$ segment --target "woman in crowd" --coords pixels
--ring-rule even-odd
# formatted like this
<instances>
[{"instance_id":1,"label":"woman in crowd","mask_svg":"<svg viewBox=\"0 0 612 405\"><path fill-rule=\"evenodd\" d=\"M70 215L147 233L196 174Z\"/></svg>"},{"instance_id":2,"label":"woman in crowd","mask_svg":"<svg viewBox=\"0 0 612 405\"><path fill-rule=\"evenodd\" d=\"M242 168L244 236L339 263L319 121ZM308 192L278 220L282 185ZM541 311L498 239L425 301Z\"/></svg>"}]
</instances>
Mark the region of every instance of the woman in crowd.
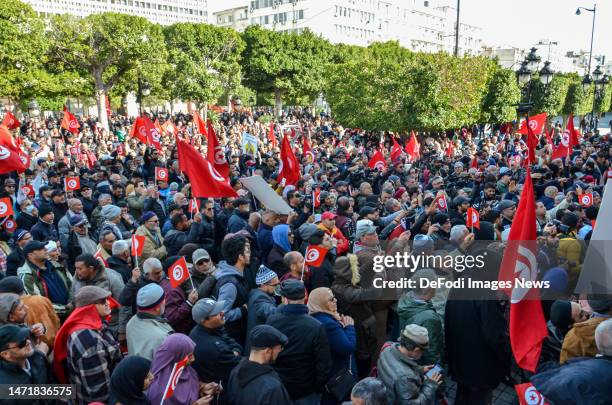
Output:
<instances>
[{"instance_id":1,"label":"woman in crowd","mask_svg":"<svg viewBox=\"0 0 612 405\"><path fill-rule=\"evenodd\" d=\"M148 400L144 391L146 391L153 381L154 377L151 371L151 362L144 358L137 356L129 356L122 360L115 369L111 377L110 384L110 396L109 405L148 405L152 404Z\"/></svg>"}]
</instances>

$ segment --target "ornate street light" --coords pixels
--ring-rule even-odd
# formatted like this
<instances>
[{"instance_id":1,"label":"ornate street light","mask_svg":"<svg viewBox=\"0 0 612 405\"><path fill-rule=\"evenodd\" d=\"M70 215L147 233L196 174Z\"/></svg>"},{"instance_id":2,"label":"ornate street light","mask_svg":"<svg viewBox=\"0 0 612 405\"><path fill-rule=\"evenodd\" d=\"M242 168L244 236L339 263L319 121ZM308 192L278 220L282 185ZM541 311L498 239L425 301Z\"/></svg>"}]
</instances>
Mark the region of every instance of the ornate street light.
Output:
<instances>
[{"instance_id":1,"label":"ornate street light","mask_svg":"<svg viewBox=\"0 0 612 405\"><path fill-rule=\"evenodd\" d=\"M524 63L523 61L520 68L517 72L518 78L519 83L523 85L529 82L531 79L532 71L528 68L526 60Z\"/></svg>"},{"instance_id":2,"label":"ornate street light","mask_svg":"<svg viewBox=\"0 0 612 405\"><path fill-rule=\"evenodd\" d=\"M585 75L581 83L582 83L582 87L584 92L587 93L592 83L591 77L587 74L588 75Z\"/></svg>"},{"instance_id":3,"label":"ornate street light","mask_svg":"<svg viewBox=\"0 0 612 405\"><path fill-rule=\"evenodd\" d=\"M552 80L554 73L554 72L550 67L551 62L547 61L546 61L543 68L541 69L539 73L539 77L541 82L544 86L548 86Z\"/></svg>"},{"instance_id":4,"label":"ornate street light","mask_svg":"<svg viewBox=\"0 0 612 405\"><path fill-rule=\"evenodd\" d=\"M530 50L530 52L527 56L525 60L527 64L527 68L532 72L538 71L537 70L538 66L541 60L541 58L536 54L537 48L533 47Z\"/></svg>"},{"instance_id":5,"label":"ornate street light","mask_svg":"<svg viewBox=\"0 0 612 405\"><path fill-rule=\"evenodd\" d=\"M40 115L40 109L39 105L35 99L34 99L28 103L28 108L29 116L34 119L37 119Z\"/></svg>"}]
</instances>

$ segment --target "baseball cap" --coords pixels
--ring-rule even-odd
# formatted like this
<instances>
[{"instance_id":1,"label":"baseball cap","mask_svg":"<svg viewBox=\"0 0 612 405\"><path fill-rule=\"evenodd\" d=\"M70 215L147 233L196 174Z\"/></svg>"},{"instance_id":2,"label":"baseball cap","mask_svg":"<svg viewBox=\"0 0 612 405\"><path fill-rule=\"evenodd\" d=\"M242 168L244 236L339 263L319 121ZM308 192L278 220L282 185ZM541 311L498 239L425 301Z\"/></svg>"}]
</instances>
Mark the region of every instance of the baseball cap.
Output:
<instances>
[{"instance_id":1,"label":"baseball cap","mask_svg":"<svg viewBox=\"0 0 612 405\"><path fill-rule=\"evenodd\" d=\"M38 250L42 250L46 249L46 244L42 242L34 240L28 242L23 249L23 253L26 258L28 254Z\"/></svg>"},{"instance_id":2,"label":"baseball cap","mask_svg":"<svg viewBox=\"0 0 612 405\"><path fill-rule=\"evenodd\" d=\"M0 351L3 351L7 349L10 343L21 343L30 336L30 332L29 328L23 327L13 324L7 324L0 327Z\"/></svg>"},{"instance_id":3,"label":"baseball cap","mask_svg":"<svg viewBox=\"0 0 612 405\"><path fill-rule=\"evenodd\" d=\"M214 316L222 312L226 301L216 301L212 299L208 298L198 300L192 309L192 317L195 322L199 324L204 320L212 316Z\"/></svg>"},{"instance_id":4,"label":"baseball cap","mask_svg":"<svg viewBox=\"0 0 612 405\"><path fill-rule=\"evenodd\" d=\"M250 335L250 339L251 347L258 348L267 348L274 347L279 345L284 347L288 342L288 337L272 326L263 324L256 326L251 330Z\"/></svg>"},{"instance_id":5,"label":"baseball cap","mask_svg":"<svg viewBox=\"0 0 612 405\"><path fill-rule=\"evenodd\" d=\"M334 213L329 211L326 211L321 215L321 219L324 220L328 220L336 218L338 216Z\"/></svg>"},{"instance_id":6,"label":"baseball cap","mask_svg":"<svg viewBox=\"0 0 612 405\"><path fill-rule=\"evenodd\" d=\"M280 286L280 292L281 296L291 300L299 300L305 298L305 289L304 285L301 281L293 279L289 279L282 282Z\"/></svg>"},{"instance_id":7,"label":"baseball cap","mask_svg":"<svg viewBox=\"0 0 612 405\"><path fill-rule=\"evenodd\" d=\"M204 259L209 259L210 261L210 256L206 249L202 249L204 248L200 248L196 250L195 250L192 255L192 263L195 264Z\"/></svg>"}]
</instances>

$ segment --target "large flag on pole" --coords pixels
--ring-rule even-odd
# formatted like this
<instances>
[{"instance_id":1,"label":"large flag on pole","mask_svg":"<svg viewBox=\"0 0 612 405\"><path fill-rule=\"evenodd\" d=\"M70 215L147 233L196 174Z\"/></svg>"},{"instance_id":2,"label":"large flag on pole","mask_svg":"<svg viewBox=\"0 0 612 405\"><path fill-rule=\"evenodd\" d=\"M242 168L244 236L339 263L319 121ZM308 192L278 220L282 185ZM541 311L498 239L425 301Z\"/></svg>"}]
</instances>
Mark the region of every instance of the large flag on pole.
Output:
<instances>
[{"instance_id":1,"label":"large flag on pole","mask_svg":"<svg viewBox=\"0 0 612 405\"><path fill-rule=\"evenodd\" d=\"M393 145L390 153L391 161L394 162L401 157L402 152L402 148L401 147L394 136L392 136Z\"/></svg>"},{"instance_id":2,"label":"large flag on pole","mask_svg":"<svg viewBox=\"0 0 612 405\"><path fill-rule=\"evenodd\" d=\"M408 155L410 157L410 161L413 162L418 159L419 159L420 155L420 146L417 139L415 134L414 131L411 131L411 136L409 141L405 147L405 151Z\"/></svg>"},{"instance_id":3,"label":"large flag on pole","mask_svg":"<svg viewBox=\"0 0 612 405\"><path fill-rule=\"evenodd\" d=\"M207 124L207 159L212 162L216 171L220 173L224 177L228 177L230 169L227 161L222 147L218 140L216 135L211 121L209 120Z\"/></svg>"},{"instance_id":4,"label":"large flag on pole","mask_svg":"<svg viewBox=\"0 0 612 405\"><path fill-rule=\"evenodd\" d=\"M542 113L531 117L529 117L521 123L519 130L517 132L524 135L528 135L530 129L535 135L539 135L545 127L547 118L547 113Z\"/></svg>"},{"instance_id":5,"label":"large flag on pole","mask_svg":"<svg viewBox=\"0 0 612 405\"><path fill-rule=\"evenodd\" d=\"M7 127L12 130L17 129L21 126L21 123L17 119L12 112L8 111L7 111L1 124L1 125L5 125Z\"/></svg>"},{"instance_id":6,"label":"large flag on pole","mask_svg":"<svg viewBox=\"0 0 612 405\"><path fill-rule=\"evenodd\" d=\"M548 333L539 296L539 291L526 282L534 283L537 279L537 264L536 255L537 251L536 236L535 196L529 167L527 169L525 181L504 254L499 274L499 281L511 282L512 288L504 288L504 292L511 297L510 316L510 338L512 350L517 363L521 368L534 372L538 363L543 341Z\"/></svg>"},{"instance_id":7,"label":"large flag on pole","mask_svg":"<svg viewBox=\"0 0 612 405\"><path fill-rule=\"evenodd\" d=\"M79 133L80 123L79 125L78 121L74 115L69 112L67 108L64 108L64 115L62 120L60 126L70 132L76 135Z\"/></svg>"},{"instance_id":8,"label":"large flag on pole","mask_svg":"<svg viewBox=\"0 0 612 405\"><path fill-rule=\"evenodd\" d=\"M208 131L207 133L206 125L197 111L194 111L193 114L194 121L198 130L198 132L202 135L206 137L208 136Z\"/></svg>"},{"instance_id":9,"label":"large flag on pole","mask_svg":"<svg viewBox=\"0 0 612 405\"><path fill-rule=\"evenodd\" d=\"M296 184L300 177L299 163L292 149L286 134L285 133L281 146L281 158L278 179L277 179L280 184L284 186Z\"/></svg>"},{"instance_id":10,"label":"large flag on pole","mask_svg":"<svg viewBox=\"0 0 612 405\"><path fill-rule=\"evenodd\" d=\"M386 167L386 162L383 155L381 151L377 149L375 153L373 154L368 163L368 167L372 169L377 169L381 171L385 169Z\"/></svg>"}]
</instances>

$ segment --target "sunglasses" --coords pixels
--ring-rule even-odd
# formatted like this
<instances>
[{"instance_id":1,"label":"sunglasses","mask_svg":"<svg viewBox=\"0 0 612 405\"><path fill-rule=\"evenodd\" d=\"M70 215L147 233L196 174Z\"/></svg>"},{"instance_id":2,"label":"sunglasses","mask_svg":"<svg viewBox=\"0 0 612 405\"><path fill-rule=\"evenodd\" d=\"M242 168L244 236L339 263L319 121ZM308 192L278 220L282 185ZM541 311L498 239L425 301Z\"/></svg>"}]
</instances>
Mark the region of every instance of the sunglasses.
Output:
<instances>
[{"instance_id":1,"label":"sunglasses","mask_svg":"<svg viewBox=\"0 0 612 405\"><path fill-rule=\"evenodd\" d=\"M200 265L201 265L205 263L209 263L210 261L210 259L202 259L195 264Z\"/></svg>"}]
</instances>

